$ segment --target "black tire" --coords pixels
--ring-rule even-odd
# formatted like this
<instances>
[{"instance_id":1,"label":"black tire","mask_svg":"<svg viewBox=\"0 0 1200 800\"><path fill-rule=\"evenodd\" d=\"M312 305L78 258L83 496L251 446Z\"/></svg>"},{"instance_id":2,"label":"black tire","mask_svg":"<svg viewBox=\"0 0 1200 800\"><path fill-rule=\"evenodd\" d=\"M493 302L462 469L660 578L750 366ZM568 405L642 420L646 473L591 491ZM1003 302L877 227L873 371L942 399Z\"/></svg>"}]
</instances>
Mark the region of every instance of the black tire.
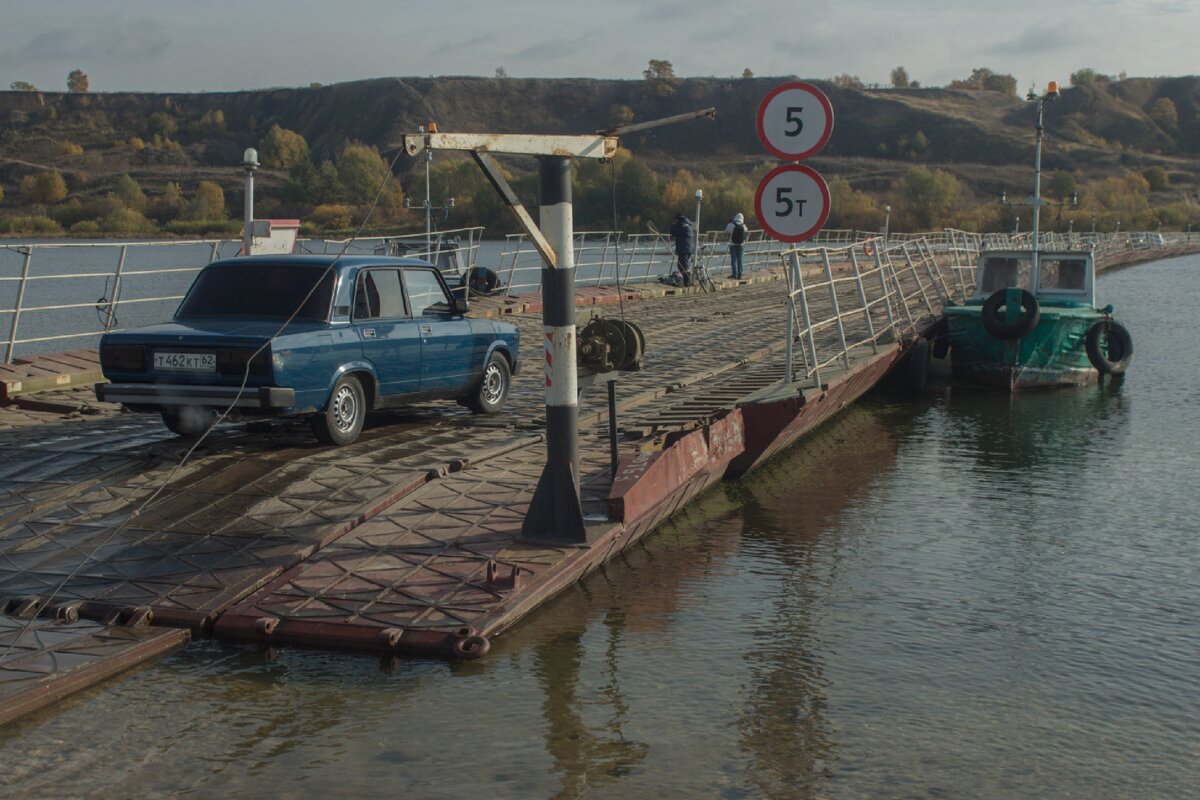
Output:
<instances>
[{"instance_id":1,"label":"black tire","mask_svg":"<svg viewBox=\"0 0 1200 800\"><path fill-rule=\"evenodd\" d=\"M928 340L920 337L914 344L910 350L908 366L907 380L909 388L916 393L924 390L927 382L930 356L930 346Z\"/></svg>"},{"instance_id":2,"label":"black tire","mask_svg":"<svg viewBox=\"0 0 1200 800\"><path fill-rule=\"evenodd\" d=\"M493 352L486 365L481 380L466 401L466 405L475 413L488 415L498 413L504 407L511 384L511 370L505 356L498 352Z\"/></svg>"},{"instance_id":3,"label":"black tire","mask_svg":"<svg viewBox=\"0 0 1200 800\"><path fill-rule=\"evenodd\" d=\"M197 407L181 407L179 408L165 408L161 410L161 415L164 425L172 432L180 436L189 437L195 437L204 433L212 427L215 421L215 415L208 409Z\"/></svg>"},{"instance_id":4,"label":"black tire","mask_svg":"<svg viewBox=\"0 0 1200 800\"><path fill-rule=\"evenodd\" d=\"M995 338L1007 341L1020 339L1030 333L1040 321L1040 311L1038 303L1033 294L1026 290L1020 290L1021 315L1014 321L1008 323L998 311L1007 305L1008 289L999 289L986 299L981 310L981 321L987 332Z\"/></svg>"},{"instance_id":5,"label":"black tire","mask_svg":"<svg viewBox=\"0 0 1200 800\"><path fill-rule=\"evenodd\" d=\"M1133 356L1133 345L1131 336L1126 328L1118 322L1111 320L1102 320L1095 323L1088 331L1085 342L1088 359L1101 375L1120 375L1124 374Z\"/></svg>"},{"instance_id":6,"label":"black tire","mask_svg":"<svg viewBox=\"0 0 1200 800\"><path fill-rule=\"evenodd\" d=\"M485 267L475 266L464 274L462 280L470 295L488 296L495 292L499 285L499 276L493 271Z\"/></svg>"},{"instance_id":7,"label":"black tire","mask_svg":"<svg viewBox=\"0 0 1200 800\"><path fill-rule=\"evenodd\" d=\"M356 440L360 434L364 423L367 409L364 391L359 380L351 375L344 375L336 383L330 395L325 411L311 419L311 426L314 434L318 440L325 444L340 446L348 445Z\"/></svg>"},{"instance_id":8,"label":"black tire","mask_svg":"<svg viewBox=\"0 0 1200 800\"><path fill-rule=\"evenodd\" d=\"M932 357L940 360L945 358L949 352L950 346L949 326L947 320L944 316L936 324L930 333Z\"/></svg>"}]
</instances>

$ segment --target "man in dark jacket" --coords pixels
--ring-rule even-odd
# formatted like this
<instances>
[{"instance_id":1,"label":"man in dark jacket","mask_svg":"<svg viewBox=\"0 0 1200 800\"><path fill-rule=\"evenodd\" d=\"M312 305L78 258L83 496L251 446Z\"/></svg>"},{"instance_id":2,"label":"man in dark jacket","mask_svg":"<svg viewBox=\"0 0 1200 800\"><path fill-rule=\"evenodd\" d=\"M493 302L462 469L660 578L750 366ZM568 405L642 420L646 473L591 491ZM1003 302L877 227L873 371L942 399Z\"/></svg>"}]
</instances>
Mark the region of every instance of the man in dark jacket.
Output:
<instances>
[{"instance_id":1,"label":"man in dark jacket","mask_svg":"<svg viewBox=\"0 0 1200 800\"><path fill-rule=\"evenodd\" d=\"M695 231L689 219L683 213L677 213L673 224L669 227L669 232L674 241L675 251L677 261L676 266L680 273L682 286L687 286L691 285L691 262L695 249Z\"/></svg>"}]
</instances>

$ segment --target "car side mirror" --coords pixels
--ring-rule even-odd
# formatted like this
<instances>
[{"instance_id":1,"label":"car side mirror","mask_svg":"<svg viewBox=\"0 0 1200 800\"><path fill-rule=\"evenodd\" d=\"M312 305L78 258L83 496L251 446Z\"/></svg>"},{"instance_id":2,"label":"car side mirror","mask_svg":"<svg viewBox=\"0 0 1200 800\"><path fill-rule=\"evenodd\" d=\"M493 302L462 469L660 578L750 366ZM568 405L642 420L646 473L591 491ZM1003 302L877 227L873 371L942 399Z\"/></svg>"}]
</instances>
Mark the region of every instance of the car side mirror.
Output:
<instances>
[{"instance_id":1,"label":"car side mirror","mask_svg":"<svg viewBox=\"0 0 1200 800\"><path fill-rule=\"evenodd\" d=\"M468 300L465 294L461 295L452 292L453 308L453 312L455 313L464 315L468 313L470 309Z\"/></svg>"}]
</instances>

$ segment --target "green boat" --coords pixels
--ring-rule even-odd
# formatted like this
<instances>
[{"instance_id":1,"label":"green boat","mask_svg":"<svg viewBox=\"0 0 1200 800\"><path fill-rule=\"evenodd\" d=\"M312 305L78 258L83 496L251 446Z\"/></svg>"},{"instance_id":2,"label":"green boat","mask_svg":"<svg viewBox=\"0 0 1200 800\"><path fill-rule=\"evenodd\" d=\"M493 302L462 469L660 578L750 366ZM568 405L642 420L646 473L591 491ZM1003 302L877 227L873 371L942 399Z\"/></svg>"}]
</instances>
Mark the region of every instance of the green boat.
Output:
<instances>
[{"instance_id":1,"label":"green boat","mask_svg":"<svg viewBox=\"0 0 1200 800\"><path fill-rule=\"evenodd\" d=\"M938 337L934 352L941 356L949 345L953 374L1013 391L1085 384L1107 375L1122 377L1134 353L1129 332L1111 317L1112 307L1096 309L1094 293L1095 273L1092 251L1040 252L1039 208L1047 203L1039 196L1044 104L1059 97L1058 84L1052 82L1043 96L1031 92L1028 99L1037 101L1034 188L1027 204L1033 207L1033 227L1030 250L983 251L978 262L974 295L962 304L948 303L944 309L944 335Z\"/></svg>"},{"instance_id":2,"label":"green boat","mask_svg":"<svg viewBox=\"0 0 1200 800\"><path fill-rule=\"evenodd\" d=\"M1122 376L1132 359L1132 340L1126 328L1111 318L1112 306L1096 309L1094 295L1094 263L1091 251L1041 252L1014 250L984 252L979 258L974 295L962 304L947 304L944 310L945 327L942 347L949 346L954 375L1014 391L1091 383L1105 375Z\"/></svg>"}]
</instances>

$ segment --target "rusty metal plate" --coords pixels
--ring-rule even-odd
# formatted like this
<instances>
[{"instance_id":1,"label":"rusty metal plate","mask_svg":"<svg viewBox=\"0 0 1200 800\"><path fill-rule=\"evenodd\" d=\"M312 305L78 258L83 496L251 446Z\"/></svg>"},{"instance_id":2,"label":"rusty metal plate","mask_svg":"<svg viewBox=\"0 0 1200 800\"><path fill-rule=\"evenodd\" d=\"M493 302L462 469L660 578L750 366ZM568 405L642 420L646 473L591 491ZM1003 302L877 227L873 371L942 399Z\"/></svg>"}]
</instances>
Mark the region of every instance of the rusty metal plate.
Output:
<instances>
[{"instance_id":1,"label":"rusty metal plate","mask_svg":"<svg viewBox=\"0 0 1200 800\"><path fill-rule=\"evenodd\" d=\"M149 659L163 654L184 644L190 638L187 631L153 627L111 626L85 620L62 622L46 618L24 619L0 615L0 668L0 725L31 712Z\"/></svg>"}]
</instances>

